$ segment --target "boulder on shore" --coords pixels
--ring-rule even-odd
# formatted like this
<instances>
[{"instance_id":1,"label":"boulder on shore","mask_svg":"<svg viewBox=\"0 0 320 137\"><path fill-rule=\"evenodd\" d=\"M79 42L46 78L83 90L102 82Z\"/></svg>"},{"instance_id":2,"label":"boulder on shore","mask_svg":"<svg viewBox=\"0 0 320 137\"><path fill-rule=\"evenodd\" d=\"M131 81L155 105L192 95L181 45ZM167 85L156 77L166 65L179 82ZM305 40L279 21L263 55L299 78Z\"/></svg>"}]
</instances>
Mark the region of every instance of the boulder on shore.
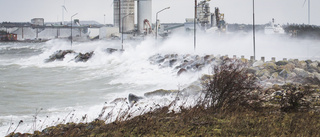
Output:
<instances>
[{"instance_id":1,"label":"boulder on shore","mask_svg":"<svg viewBox=\"0 0 320 137\"><path fill-rule=\"evenodd\" d=\"M145 97L158 96L163 96L168 95L172 93L176 93L179 91L177 90L168 90L160 89L152 92L148 92L144 94Z\"/></svg>"},{"instance_id":2,"label":"boulder on shore","mask_svg":"<svg viewBox=\"0 0 320 137\"><path fill-rule=\"evenodd\" d=\"M137 102L142 99L144 98L142 97L140 97L131 93L130 93L128 97L129 103L133 104Z\"/></svg>"},{"instance_id":3,"label":"boulder on shore","mask_svg":"<svg viewBox=\"0 0 320 137\"><path fill-rule=\"evenodd\" d=\"M74 57L75 62L85 62L91 58L94 54L93 50L92 52L88 52L84 54L80 53L76 53L75 51L71 50L58 50L47 59L44 61L47 63L55 61L63 61L63 60L67 54L77 54L75 58Z\"/></svg>"},{"instance_id":4,"label":"boulder on shore","mask_svg":"<svg viewBox=\"0 0 320 137\"><path fill-rule=\"evenodd\" d=\"M93 52L88 52L84 54L80 53L75 57L75 61L78 62L85 62L91 58L93 56L94 52L92 51Z\"/></svg>"},{"instance_id":5,"label":"boulder on shore","mask_svg":"<svg viewBox=\"0 0 320 137\"><path fill-rule=\"evenodd\" d=\"M53 54L47 59L45 61L46 63L55 61L56 60L62 61L65 57L65 55L72 53L76 53L72 50L61 50L57 51Z\"/></svg>"}]
</instances>

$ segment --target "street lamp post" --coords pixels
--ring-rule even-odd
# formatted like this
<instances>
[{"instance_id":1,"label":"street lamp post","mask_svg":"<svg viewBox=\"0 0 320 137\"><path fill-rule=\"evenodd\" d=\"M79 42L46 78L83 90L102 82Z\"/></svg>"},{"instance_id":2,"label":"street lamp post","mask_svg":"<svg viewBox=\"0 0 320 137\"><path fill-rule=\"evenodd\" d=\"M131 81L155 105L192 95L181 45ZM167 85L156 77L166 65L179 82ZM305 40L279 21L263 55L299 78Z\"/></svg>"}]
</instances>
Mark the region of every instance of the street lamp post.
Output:
<instances>
[{"instance_id":1,"label":"street lamp post","mask_svg":"<svg viewBox=\"0 0 320 137\"><path fill-rule=\"evenodd\" d=\"M158 32L158 13L159 13L167 9L170 9L170 7L167 7L161 10L156 13L156 38L157 40Z\"/></svg>"},{"instance_id":2,"label":"street lamp post","mask_svg":"<svg viewBox=\"0 0 320 137\"><path fill-rule=\"evenodd\" d=\"M128 14L123 17L122 18L121 29L122 37L121 35L122 45L121 49L123 52L123 32L124 34L123 29L123 25L124 23L123 22L124 18L130 15L131 15L135 14L132 12Z\"/></svg>"},{"instance_id":3,"label":"street lamp post","mask_svg":"<svg viewBox=\"0 0 320 137\"><path fill-rule=\"evenodd\" d=\"M72 49L73 39L72 30L73 24L72 26L73 23L72 18L78 14L77 12L76 14L72 15L71 18L71 47Z\"/></svg>"},{"instance_id":4,"label":"street lamp post","mask_svg":"<svg viewBox=\"0 0 320 137\"><path fill-rule=\"evenodd\" d=\"M310 26L310 0L308 0L308 23Z\"/></svg>"},{"instance_id":5,"label":"street lamp post","mask_svg":"<svg viewBox=\"0 0 320 137\"><path fill-rule=\"evenodd\" d=\"M255 12L254 5L255 7L254 0L253 1L253 47L254 57L254 61L256 59L255 46L255 15L254 10Z\"/></svg>"},{"instance_id":6,"label":"street lamp post","mask_svg":"<svg viewBox=\"0 0 320 137\"><path fill-rule=\"evenodd\" d=\"M195 0L195 5L194 18L194 52L196 49L196 31L197 17L197 0Z\"/></svg>"}]
</instances>

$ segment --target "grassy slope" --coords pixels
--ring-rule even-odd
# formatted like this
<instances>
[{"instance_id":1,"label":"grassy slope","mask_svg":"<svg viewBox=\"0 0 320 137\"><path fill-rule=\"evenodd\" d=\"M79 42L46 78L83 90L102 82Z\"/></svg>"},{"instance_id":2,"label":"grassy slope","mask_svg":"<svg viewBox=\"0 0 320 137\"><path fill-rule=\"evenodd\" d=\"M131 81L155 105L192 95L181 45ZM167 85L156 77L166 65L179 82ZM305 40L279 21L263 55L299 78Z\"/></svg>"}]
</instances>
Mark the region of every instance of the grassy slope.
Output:
<instances>
[{"instance_id":1,"label":"grassy slope","mask_svg":"<svg viewBox=\"0 0 320 137\"><path fill-rule=\"evenodd\" d=\"M183 109L181 113L168 113L168 108L163 108L154 112L148 113L123 122L116 122L108 124L104 124L104 121L99 121L99 120L86 124L82 123L78 124L71 123L48 128L41 132L35 132L32 136L201 136L199 135L208 136L293 136L320 136L320 117L319 113L309 112L304 112L286 113L268 109L256 111L250 110L239 112L235 112L217 113L211 110L204 110L200 108ZM31 134L23 134L27 136ZM17 135L22 135L18 133Z\"/></svg>"}]
</instances>

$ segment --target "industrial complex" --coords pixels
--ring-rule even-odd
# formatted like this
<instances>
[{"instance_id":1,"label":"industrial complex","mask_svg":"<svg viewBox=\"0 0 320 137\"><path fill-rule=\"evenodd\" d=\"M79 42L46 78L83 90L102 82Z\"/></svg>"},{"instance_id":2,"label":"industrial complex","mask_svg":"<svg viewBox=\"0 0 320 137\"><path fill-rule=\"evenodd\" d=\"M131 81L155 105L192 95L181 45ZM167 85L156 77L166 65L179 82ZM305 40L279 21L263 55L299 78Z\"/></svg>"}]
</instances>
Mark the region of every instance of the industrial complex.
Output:
<instances>
[{"instance_id":1,"label":"industrial complex","mask_svg":"<svg viewBox=\"0 0 320 137\"><path fill-rule=\"evenodd\" d=\"M157 13L155 22L152 21L152 0L113 0L113 20L114 18L113 24L101 24L94 21L80 21L79 19L75 19L70 22L47 22L42 18L37 18L31 19L31 22L6 22L0 23L1 41L44 41L52 39L71 39L78 41L83 41L95 39L106 39L110 40L117 39L137 39L149 36L162 38L168 36L173 31L179 30L186 31L194 30L195 25L198 31L213 32L227 32L227 24L224 19L224 14L220 13L219 8L215 7L213 13L207 0L200 0L195 7L195 18L187 18L184 23L161 23L158 19L158 13L171 7L167 7ZM135 25L135 17L137 17L137 22Z\"/></svg>"}]
</instances>

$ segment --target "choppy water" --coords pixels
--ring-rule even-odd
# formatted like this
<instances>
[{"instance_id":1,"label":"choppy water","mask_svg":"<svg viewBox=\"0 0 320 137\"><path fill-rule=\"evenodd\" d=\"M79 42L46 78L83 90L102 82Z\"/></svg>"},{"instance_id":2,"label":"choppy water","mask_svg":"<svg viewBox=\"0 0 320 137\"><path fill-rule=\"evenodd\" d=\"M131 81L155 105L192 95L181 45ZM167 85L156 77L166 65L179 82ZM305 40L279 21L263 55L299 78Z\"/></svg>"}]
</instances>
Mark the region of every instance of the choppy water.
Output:
<instances>
[{"instance_id":1,"label":"choppy water","mask_svg":"<svg viewBox=\"0 0 320 137\"><path fill-rule=\"evenodd\" d=\"M204 70L196 74L189 74L178 77L174 68L161 68L156 65L152 65L148 60L152 55L159 53L164 54L170 53L187 54L194 54L235 55L239 56L244 55L248 58L252 52L252 41L250 37L214 37L210 35L198 37L198 43L196 52L194 52L192 36L174 36L162 42L155 43L152 39L147 39L141 42L126 42L125 47L126 51L123 53L107 54L104 50L107 48L115 48L120 47L119 41L102 41L79 43L75 43L71 48L77 52L87 52L94 51L94 56L87 62L74 62L75 55L68 54L63 61L57 61L49 63L43 61L57 50L71 49L69 41L54 40L43 43L0 43L0 136L4 136L9 128L11 133L15 128L20 120L24 121L17 131L22 132L33 132L34 129L40 130L49 125L59 124L58 120L70 116L71 113L75 114L74 119L80 119L83 115L87 114L90 120L97 118L99 113L105 102L109 102L118 97L126 97L130 93L141 95L146 92L152 91L158 89L177 89L182 85L186 85L194 81L203 73L208 73L210 70ZM257 57L264 56L268 59L272 57L283 58L293 58L318 60L320 57L320 45L319 41L313 40L297 40L286 38L278 38L264 37L257 37ZM34 126L34 115L37 115L38 123L47 123Z\"/></svg>"}]
</instances>

